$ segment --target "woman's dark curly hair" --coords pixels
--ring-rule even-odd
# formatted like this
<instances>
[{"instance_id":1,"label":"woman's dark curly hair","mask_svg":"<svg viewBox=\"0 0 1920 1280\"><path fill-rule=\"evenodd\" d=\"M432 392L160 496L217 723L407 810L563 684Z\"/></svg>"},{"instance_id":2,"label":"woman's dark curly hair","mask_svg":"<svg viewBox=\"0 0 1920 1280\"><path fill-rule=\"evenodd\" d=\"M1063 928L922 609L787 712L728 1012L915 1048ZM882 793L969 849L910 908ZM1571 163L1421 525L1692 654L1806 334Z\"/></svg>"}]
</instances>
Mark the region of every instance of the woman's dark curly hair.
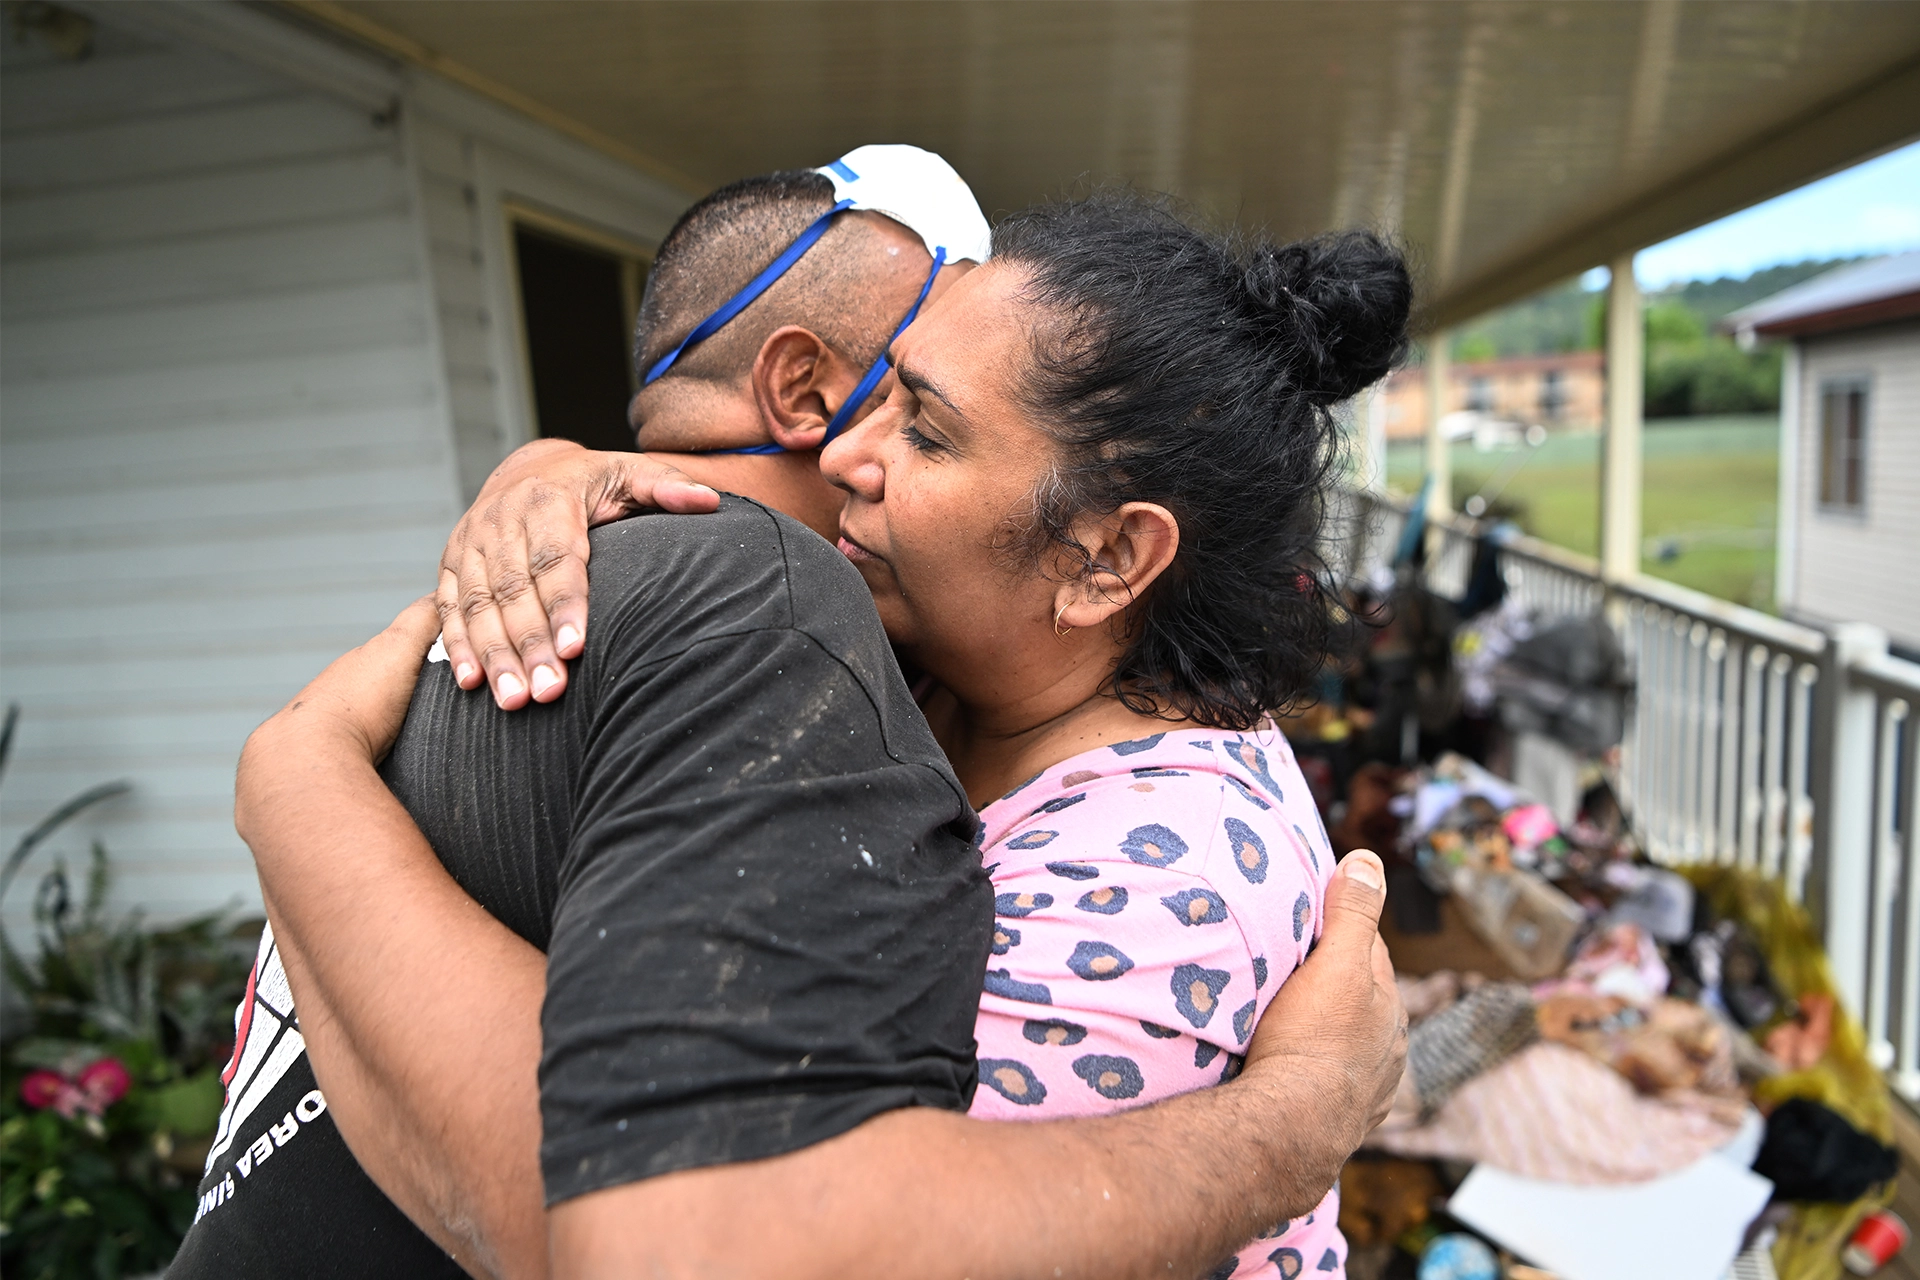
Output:
<instances>
[{"instance_id":1,"label":"woman's dark curly hair","mask_svg":"<svg viewBox=\"0 0 1920 1280\"><path fill-rule=\"evenodd\" d=\"M993 261L1025 273L1022 296L1043 315L1020 391L1027 408L1057 440L1061 457L1037 492L1022 550L1037 561L1050 544L1078 554L1089 577L1100 571L1070 531L1074 519L1140 499L1167 506L1181 526L1178 556L1148 591L1110 689L1134 711L1243 731L1307 693L1336 640L1337 623L1319 550L1340 439L1331 408L1385 375L1404 354L1412 285L1401 253L1373 234L1349 231L1282 246L1195 229L1161 202L1122 189L1035 207L1004 220L993 233Z\"/></svg>"}]
</instances>

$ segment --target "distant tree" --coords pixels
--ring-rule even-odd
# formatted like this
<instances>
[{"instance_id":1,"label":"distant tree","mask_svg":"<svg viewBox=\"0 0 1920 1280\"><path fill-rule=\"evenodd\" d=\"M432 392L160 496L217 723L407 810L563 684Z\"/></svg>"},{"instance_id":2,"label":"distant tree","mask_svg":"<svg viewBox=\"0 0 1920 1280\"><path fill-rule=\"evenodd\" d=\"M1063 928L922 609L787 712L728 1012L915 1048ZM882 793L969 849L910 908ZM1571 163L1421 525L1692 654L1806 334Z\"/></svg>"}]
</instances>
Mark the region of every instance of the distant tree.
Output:
<instances>
[{"instance_id":1,"label":"distant tree","mask_svg":"<svg viewBox=\"0 0 1920 1280\"><path fill-rule=\"evenodd\" d=\"M1600 291L1587 296L1582 316L1585 341L1582 350L1599 350L1604 348L1607 310L1606 295Z\"/></svg>"},{"instance_id":2,"label":"distant tree","mask_svg":"<svg viewBox=\"0 0 1920 1280\"><path fill-rule=\"evenodd\" d=\"M1728 336L1709 332L1700 313L1672 294L1657 299L1647 309L1647 354L1645 374L1645 414L1650 418L1765 412L1777 408L1780 358L1777 350L1740 351Z\"/></svg>"},{"instance_id":3,"label":"distant tree","mask_svg":"<svg viewBox=\"0 0 1920 1280\"><path fill-rule=\"evenodd\" d=\"M1744 352L1712 328L1724 315L1856 259L1847 258L1782 264L1739 277L1691 281L1652 293L1647 304L1646 413L1650 418L1764 412L1777 408L1781 357L1776 347ZM1464 362L1602 349L1605 343L1606 293L1585 290L1575 278L1481 317L1455 331L1451 348L1454 360Z\"/></svg>"},{"instance_id":4,"label":"distant tree","mask_svg":"<svg viewBox=\"0 0 1920 1280\"><path fill-rule=\"evenodd\" d=\"M1453 350L1456 359L1464 359L1463 347L1482 338L1491 340L1496 357L1553 354L1567 351L1597 349L1604 345L1604 291L1584 290L1577 277L1480 317L1456 330ZM1746 276L1693 281L1656 292L1652 301L1674 300L1698 316L1706 329L1730 312L1857 258L1803 261L1766 268Z\"/></svg>"},{"instance_id":5,"label":"distant tree","mask_svg":"<svg viewBox=\"0 0 1920 1280\"><path fill-rule=\"evenodd\" d=\"M1707 327L1698 314L1681 302L1669 297L1655 300L1646 310L1647 341L1650 345L1697 346L1707 339Z\"/></svg>"},{"instance_id":6,"label":"distant tree","mask_svg":"<svg viewBox=\"0 0 1920 1280\"><path fill-rule=\"evenodd\" d=\"M1694 381L1692 413L1708 415L1769 412L1777 410L1779 404L1781 357L1779 347L1769 347L1751 352L1740 351L1727 337L1717 335L1706 347Z\"/></svg>"},{"instance_id":7,"label":"distant tree","mask_svg":"<svg viewBox=\"0 0 1920 1280\"><path fill-rule=\"evenodd\" d=\"M1665 291L1664 296L1676 299L1698 315L1708 327L1731 312L1838 267L1861 259L1857 257L1809 260L1765 268L1746 276L1690 281Z\"/></svg>"},{"instance_id":8,"label":"distant tree","mask_svg":"<svg viewBox=\"0 0 1920 1280\"><path fill-rule=\"evenodd\" d=\"M1555 354L1593 348L1587 332L1586 313L1592 296L1574 279L1477 319L1456 332L1452 352L1456 361Z\"/></svg>"},{"instance_id":9,"label":"distant tree","mask_svg":"<svg viewBox=\"0 0 1920 1280\"><path fill-rule=\"evenodd\" d=\"M1495 341L1490 335L1483 333L1473 333L1453 344L1452 353L1454 360L1462 362L1472 362L1492 360L1500 357L1501 353Z\"/></svg>"}]
</instances>

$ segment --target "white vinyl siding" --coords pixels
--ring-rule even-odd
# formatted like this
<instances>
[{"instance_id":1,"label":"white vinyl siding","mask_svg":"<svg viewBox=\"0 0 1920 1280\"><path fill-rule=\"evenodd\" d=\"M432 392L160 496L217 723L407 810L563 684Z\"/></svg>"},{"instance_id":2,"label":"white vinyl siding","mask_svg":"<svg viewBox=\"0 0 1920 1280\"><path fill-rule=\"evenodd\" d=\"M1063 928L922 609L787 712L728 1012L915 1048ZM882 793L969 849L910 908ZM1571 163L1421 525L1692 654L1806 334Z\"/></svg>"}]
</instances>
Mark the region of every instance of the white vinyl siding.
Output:
<instances>
[{"instance_id":1,"label":"white vinyl siding","mask_svg":"<svg viewBox=\"0 0 1920 1280\"><path fill-rule=\"evenodd\" d=\"M435 289L462 497L471 500L499 460L525 439L503 412L501 379L495 374L493 350L495 319L488 304L485 249L472 164L473 141L446 124L417 114L410 123L419 171L421 206Z\"/></svg>"},{"instance_id":2,"label":"white vinyl siding","mask_svg":"<svg viewBox=\"0 0 1920 1280\"><path fill-rule=\"evenodd\" d=\"M96 810L53 845L73 865L97 836L114 858L117 902L166 918L259 899L250 860L231 826L232 774L245 735L322 667L432 586L444 535L500 457L531 435L505 204L515 200L644 246L655 243L692 196L435 77L316 36L258 6L90 5L96 33L90 58L63 62L5 23L0 46L0 699L20 701L25 717L0 797L0 845L85 786L127 777L133 794ZM31 871L7 902L14 926L31 900Z\"/></svg>"},{"instance_id":3,"label":"white vinyl siding","mask_svg":"<svg viewBox=\"0 0 1920 1280\"><path fill-rule=\"evenodd\" d=\"M449 414L405 136L361 106L207 48L117 29L103 6L90 59L63 63L6 31L0 395L0 692L24 707L19 742L0 797L0 834L8 843L55 804L90 784L125 776L135 787L56 843L72 861L98 835L117 867L116 900L163 918L258 898L250 861L231 827L232 771L245 735L336 654L372 633L411 597L431 587L439 547L461 504ZM30 875L8 903L15 921L31 894Z\"/></svg>"},{"instance_id":4,"label":"white vinyl siding","mask_svg":"<svg viewBox=\"0 0 1920 1280\"><path fill-rule=\"evenodd\" d=\"M1802 373L1799 382L1799 457L1793 603L1796 609L1818 619L1863 621L1887 630L1897 642L1920 645L1920 587L1915 586L1913 561L1920 548L1920 323L1905 322L1801 341ZM1864 487L1859 508L1843 509L1821 502L1822 399L1825 392L1867 387Z\"/></svg>"}]
</instances>

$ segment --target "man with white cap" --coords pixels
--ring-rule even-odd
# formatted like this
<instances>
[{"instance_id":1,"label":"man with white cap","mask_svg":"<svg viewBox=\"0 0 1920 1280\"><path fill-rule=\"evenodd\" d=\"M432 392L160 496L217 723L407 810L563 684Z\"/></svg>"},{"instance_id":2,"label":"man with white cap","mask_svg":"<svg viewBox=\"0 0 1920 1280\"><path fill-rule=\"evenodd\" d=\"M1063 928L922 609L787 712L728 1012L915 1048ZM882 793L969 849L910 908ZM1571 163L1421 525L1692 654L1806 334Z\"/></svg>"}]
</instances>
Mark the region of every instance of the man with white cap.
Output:
<instances>
[{"instance_id":1,"label":"man with white cap","mask_svg":"<svg viewBox=\"0 0 1920 1280\"><path fill-rule=\"evenodd\" d=\"M991 231L968 186L942 157L914 146L863 145L822 169L754 178L717 191L689 210L663 244L651 271L635 355L644 380L630 413L643 454L595 453L556 439L525 446L501 465L450 542L441 577L445 648L462 688L476 689L485 677L502 708L555 700L565 688L565 662L579 652L586 616L585 510L597 510L596 522L645 507L681 512L712 510L713 494L686 481L760 498L834 541L843 495L818 475L817 452L877 402L888 344L956 275L988 259ZM520 530L543 517L571 517L562 538L529 550L527 542L504 538L482 555L466 536ZM466 611L452 608L462 586Z\"/></svg>"},{"instance_id":2,"label":"man with white cap","mask_svg":"<svg viewBox=\"0 0 1920 1280\"><path fill-rule=\"evenodd\" d=\"M342 857L315 858L256 838L250 809L274 806L293 829L331 821L299 812L298 788L256 796L243 765L241 811L279 937L263 940L259 987L283 1002L290 969L333 1115L367 1168L408 1213L476 1274L535 1274L549 1261L562 1274L920 1274L929 1255L975 1274L1141 1274L1212 1257L1272 1219L1311 1205L1382 1096L1338 1057L1343 1036L1377 1035L1383 1017L1366 977L1377 893L1350 893L1359 929L1336 929L1268 1020L1312 1022L1331 1055L1288 1074L1250 1071L1241 1083L1107 1122L987 1127L958 1118L973 1080L971 1028L992 913L965 799L913 708L858 585L833 550L758 505L727 498L711 517L629 521L595 534L594 636L579 647L573 695L515 716L458 693L447 665L426 668L384 775L426 836L409 844L348 826L334 834ZM831 202L805 174L750 180L697 205L664 245L642 320L640 358L651 376L634 409L643 440L684 450L687 473L807 516L814 449L858 413L883 375L885 340L909 322L951 256L984 257L985 243L922 230L919 257L901 244L905 210L866 220L841 190L888 159L856 152L842 160ZM703 269L703 255L747 241L779 250L745 287ZM703 504L684 478L650 471L651 495L686 511ZM314 1264L281 1259L274 1272L306 1275ZM248 755L275 749L271 722Z\"/></svg>"}]
</instances>

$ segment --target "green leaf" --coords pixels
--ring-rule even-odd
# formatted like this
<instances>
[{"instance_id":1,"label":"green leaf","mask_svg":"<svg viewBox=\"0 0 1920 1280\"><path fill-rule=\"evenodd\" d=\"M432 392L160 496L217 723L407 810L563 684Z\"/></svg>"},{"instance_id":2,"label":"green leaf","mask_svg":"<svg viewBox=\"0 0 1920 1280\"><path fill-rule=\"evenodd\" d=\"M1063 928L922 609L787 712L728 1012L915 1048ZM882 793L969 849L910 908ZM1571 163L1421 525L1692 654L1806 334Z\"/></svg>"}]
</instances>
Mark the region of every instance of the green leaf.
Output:
<instances>
[{"instance_id":1,"label":"green leaf","mask_svg":"<svg viewBox=\"0 0 1920 1280\"><path fill-rule=\"evenodd\" d=\"M152 1130L168 1130L177 1136L198 1137L212 1133L217 1123L223 1100L223 1092L218 1072L210 1067L195 1075L146 1092L145 1119Z\"/></svg>"}]
</instances>

